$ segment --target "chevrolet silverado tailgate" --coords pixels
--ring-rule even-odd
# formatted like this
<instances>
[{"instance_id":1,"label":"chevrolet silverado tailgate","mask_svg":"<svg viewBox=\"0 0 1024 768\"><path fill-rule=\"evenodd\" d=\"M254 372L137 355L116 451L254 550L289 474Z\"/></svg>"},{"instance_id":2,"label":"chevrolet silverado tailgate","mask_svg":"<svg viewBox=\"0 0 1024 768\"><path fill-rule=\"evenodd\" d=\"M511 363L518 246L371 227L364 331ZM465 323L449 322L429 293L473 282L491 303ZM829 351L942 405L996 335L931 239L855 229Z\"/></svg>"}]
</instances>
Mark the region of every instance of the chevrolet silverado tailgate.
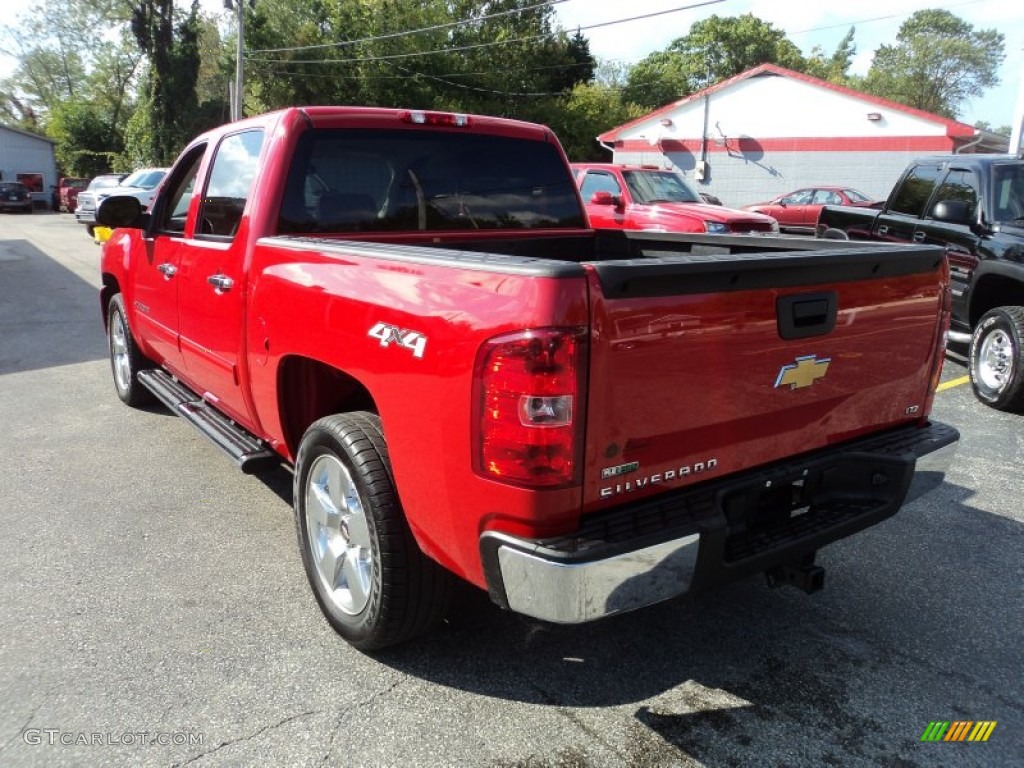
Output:
<instances>
[{"instance_id":1,"label":"chevrolet silverado tailgate","mask_svg":"<svg viewBox=\"0 0 1024 768\"><path fill-rule=\"evenodd\" d=\"M645 258L587 263L592 317L584 474L584 510L601 509L793 456L921 418L929 406L948 276L941 250L929 247L872 247L735 254L645 253Z\"/></svg>"}]
</instances>

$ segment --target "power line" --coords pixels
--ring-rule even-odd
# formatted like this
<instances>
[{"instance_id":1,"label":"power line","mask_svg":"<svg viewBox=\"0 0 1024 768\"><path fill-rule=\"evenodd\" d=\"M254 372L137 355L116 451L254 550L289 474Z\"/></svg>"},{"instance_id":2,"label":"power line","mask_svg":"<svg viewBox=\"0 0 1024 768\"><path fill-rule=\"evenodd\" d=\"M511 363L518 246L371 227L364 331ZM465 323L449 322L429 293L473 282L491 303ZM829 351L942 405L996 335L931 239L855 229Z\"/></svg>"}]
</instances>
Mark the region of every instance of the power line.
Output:
<instances>
[{"instance_id":1,"label":"power line","mask_svg":"<svg viewBox=\"0 0 1024 768\"><path fill-rule=\"evenodd\" d=\"M284 67L275 70L281 75L293 78L311 79L350 80L404 80L410 75L388 75L368 73L345 74L337 73L298 72L288 71L285 67L292 62L283 61ZM415 76L446 78L480 77L495 74L493 70L488 71L448 72L431 76L396 65L392 65ZM561 64L525 67L517 67L515 72L532 72L556 69L563 70L581 68L587 65L583 62L571 64Z\"/></svg>"},{"instance_id":2,"label":"power line","mask_svg":"<svg viewBox=\"0 0 1024 768\"><path fill-rule=\"evenodd\" d=\"M378 61L388 61L437 54L460 52L519 42L527 42L550 37L549 33L517 38L425 51L344 59L269 59L245 57L249 61L263 63L318 64L327 63L362 63ZM705 1L656 12L615 20L577 27L577 31L582 31L620 24L717 4L726 0L705 0Z\"/></svg>"},{"instance_id":3,"label":"power line","mask_svg":"<svg viewBox=\"0 0 1024 768\"><path fill-rule=\"evenodd\" d=\"M471 86L446 80L441 77L413 71L396 64L397 68L406 72L411 76L435 81L452 87L476 92L494 94L505 96L525 96L534 97L557 96L562 94L549 92L517 92L504 90L500 90Z\"/></svg>"},{"instance_id":4,"label":"power line","mask_svg":"<svg viewBox=\"0 0 1024 768\"><path fill-rule=\"evenodd\" d=\"M568 0L547 0L528 6L484 15L478 18L467 19L410 30L352 40L305 46L264 49L255 49L250 53L269 53L303 51L330 48L337 48L369 42L373 42L407 36L422 33L454 28L478 23L487 20L523 12L543 7L548 7L562 3Z\"/></svg>"},{"instance_id":5,"label":"power line","mask_svg":"<svg viewBox=\"0 0 1024 768\"><path fill-rule=\"evenodd\" d=\"M798 35L838 28L853 26L857 24L861 24L910 16L914 12L904 12L838 24L821 26L808 29L795 31L787 34L790 35ZM960 6L976 4L979 2L984 2L987 0L966 0L962 2L951 4L943 6L943 10Z\"/></svg>"}]
</instances>

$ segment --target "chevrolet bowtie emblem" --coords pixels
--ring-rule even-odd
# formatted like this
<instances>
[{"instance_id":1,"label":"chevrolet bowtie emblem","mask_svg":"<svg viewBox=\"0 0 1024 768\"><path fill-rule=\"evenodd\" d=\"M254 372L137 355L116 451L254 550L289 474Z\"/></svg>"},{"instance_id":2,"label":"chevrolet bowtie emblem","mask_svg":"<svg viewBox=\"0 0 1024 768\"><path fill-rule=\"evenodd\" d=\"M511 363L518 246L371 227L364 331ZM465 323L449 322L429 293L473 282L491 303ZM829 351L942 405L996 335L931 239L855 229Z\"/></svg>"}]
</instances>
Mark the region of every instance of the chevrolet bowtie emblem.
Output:
<instances>
[{"instance_id":1,"label":"chevrolet bowtie emblem","mask_svg":"<svg viewBox=\"0 0 1024 768\"><path fill-rule=\"evenodd\" d=\"M826 375L830 362L830 358L817 359L815 355L797 357L795 363L784 365L780 370L774 386L778 388L787 385L792 389L809 387L817 380Z\"/></svg>"}]
</instances>

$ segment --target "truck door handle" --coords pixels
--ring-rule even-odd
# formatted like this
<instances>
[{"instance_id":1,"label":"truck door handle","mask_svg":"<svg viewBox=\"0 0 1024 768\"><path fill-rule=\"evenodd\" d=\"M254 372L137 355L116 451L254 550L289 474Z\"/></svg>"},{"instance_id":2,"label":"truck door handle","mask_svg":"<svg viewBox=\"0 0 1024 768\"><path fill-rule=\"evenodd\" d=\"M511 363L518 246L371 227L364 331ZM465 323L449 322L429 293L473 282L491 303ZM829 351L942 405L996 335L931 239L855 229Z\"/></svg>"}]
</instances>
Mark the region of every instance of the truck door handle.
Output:
<instances>
[{"instance_id":1,"label":"truck door handle","mask_svg":"<svg viewBox=\"0 0 1024 768\"><path fill-rule=\"evenodd\" d=\"M208 277L207 282L213 286L214 286L218 293L222 293L231 289L234 283L234 281L228 276L221 274L216 274Z\"/></svg>"},{"instance_id":2,"label":"truck door handle","mask_svg":"<svg viewBox=\"0 0 1024 768\"><path fill-rule=\"evenodd\" d=\"M915 242L922 242L925 240L926 234L920 231L915 231L912 237Z\"/></svg>"},{"instance_id":3,"label":"truck door handle","mask_svg":"<svg viewBox=\"0 0 1024 768\"><path fill-rule=\"evenodd\" d=\"M880 235L884 235L887 234L889 229L887 225L880 225L877 230L877 231Z\"/></svg>"},{"instance_id":4,"label":"truck door handle","mask_svg":"<svg viewBox=\"0 0 1024 768\"><path fill-rule=\"evenodd\" d=\"M157 270L161 272L167 280L173 277L177 271L177 267L170 263L162 263L157 266Z\"/></svg>"}]
</instances>

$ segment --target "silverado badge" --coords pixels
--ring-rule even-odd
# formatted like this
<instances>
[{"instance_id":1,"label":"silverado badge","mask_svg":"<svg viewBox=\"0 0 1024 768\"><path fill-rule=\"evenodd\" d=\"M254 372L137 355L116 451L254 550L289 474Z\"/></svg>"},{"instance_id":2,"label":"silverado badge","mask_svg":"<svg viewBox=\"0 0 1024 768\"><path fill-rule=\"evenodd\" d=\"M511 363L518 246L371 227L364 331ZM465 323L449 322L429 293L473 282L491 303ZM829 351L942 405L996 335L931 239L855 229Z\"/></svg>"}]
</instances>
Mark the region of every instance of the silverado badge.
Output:
<instances>
[{"instance_id":1,"label":"silverado badge","mask_svg":"<svg viewBox=\"0 0 1024 768\"><path fill-rule=\"evenodd\" d=\"M785 365L780 370L774 385L776 389L787 384L791 389L810 387L817 380L826 375L830 362L830 358L817 359L815 355L796 357L796 362Z\"/></svg>"}]
</instances>

